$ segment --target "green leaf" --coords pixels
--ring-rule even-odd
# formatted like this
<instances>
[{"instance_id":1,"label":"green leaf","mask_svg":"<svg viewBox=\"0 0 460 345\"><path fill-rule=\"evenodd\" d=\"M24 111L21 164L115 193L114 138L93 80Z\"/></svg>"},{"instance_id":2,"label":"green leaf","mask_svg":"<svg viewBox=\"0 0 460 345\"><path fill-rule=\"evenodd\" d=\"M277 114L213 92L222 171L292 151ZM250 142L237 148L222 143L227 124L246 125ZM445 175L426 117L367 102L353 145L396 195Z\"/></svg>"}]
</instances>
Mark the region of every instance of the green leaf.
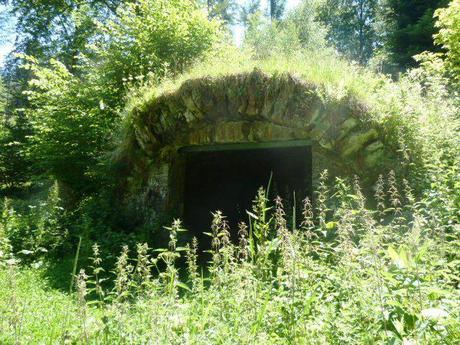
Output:
<instances>
[{"instance_id":1,"label":"green leaf","mask_svg":"<svg viewBox=\"0 0 460 345\"><path fill-rule=\"evenodd\" d=\"M181 288L189 292L191 292L191 289L185 284L181 282L177 282L176 285Z\"/></svg>"},{"instance_id":2,"label":"green leaf","mask_svg":"<svg viewBox=\"0 0 460 345\"><path fill-rule=\"evenodd\" d=\"M255 219L258 220L259 220L258 216L257 216L253 213L249 211L246 210L246 212L250 217Z\"/></svg>"},{"instance_id":3,"label":"green leaf","mask_svg":"<svg viewBox=\"0 0 460 345\"><path fill-rule=\"evenodd\" d=\"M152 249L153 252L165 252L169 250L164 248L159 248L157 249Z\"/></svg>"},{"instance_id":4,"label":"green leaf","mask_svg":"<svg viewBox=\"0 0 460 345\"><path fill-rule=\"evenodd\" d=\"M328 230L332 230L332 229L336 228L336 227L338 224L338 222L331 221L331 222L326 223L326 227Z\"/></svg>"},{"instance_id":5,"label":"green leaf","mask_svg":"<svg viewBox=\"0 0 460 345\"><path fill-rule=\"evenodd\" d=\"M404 269L410 266L410 262L406 252L404 249L401 249L399 254L393 247L390 246L387 251L394 264L400 269Z\"/></svg>"}]
</instances>

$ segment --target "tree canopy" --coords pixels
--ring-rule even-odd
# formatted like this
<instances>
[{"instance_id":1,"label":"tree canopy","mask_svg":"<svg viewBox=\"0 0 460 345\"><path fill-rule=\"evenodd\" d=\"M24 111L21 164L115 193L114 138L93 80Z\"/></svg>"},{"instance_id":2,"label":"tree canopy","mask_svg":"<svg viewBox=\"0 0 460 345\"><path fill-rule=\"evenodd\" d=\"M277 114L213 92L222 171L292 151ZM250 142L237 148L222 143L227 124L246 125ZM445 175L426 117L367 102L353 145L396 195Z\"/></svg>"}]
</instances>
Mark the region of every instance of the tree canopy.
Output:
<instances>
[{"instance_id":1,"label":"tree canopy","mask_svg":"<svg viewBox=\"0 0 460 345\"><path fill-rule=\"evenodd\" d=\"M391 55L393 61L404 67L415 66L416 62L412 57L424 51L439 52L439 47L434 44L433 36L436 32L434 13L436 9L446 6L449 0L387 0L386 17L387 23L391 29L387 34L387 47Z\"/></svg>"},{"instance_id":2,"label":"tree canopy","mask_svg":"<svg viewBox=\"0 0 460 345\"><path fill-rule=\"evenodd\" d=\"M364 64L372 57L374 50L380 46L380 37L377 29L378 15L378 0L326 0L320 7L319 19L326 25L328 31L327 35L329 39L339 51L362 64Z\"/></svg>"},{"instance_id":3,"label":"tree canopy","mask_svg":"<svg viewBox=\"0 0 460 345\"><path fill-rule=\"evenodd\" d=\"M30 154L38 168L67 183L80 192L84 192L91 184L98 161L110 145L112 136L118 125L125 95L130 86L140 84L148 78L152 80L160 80L166 75L173 75L182 71L199 56L210 49L219 39L219 24L214 21L209 21L204 13L192 2L186 2L179 0L144 0L134 3L121 4L116 12L118 17L102 22L95 22L94 26L97 30L90 43L85 46L86 54L77 55L76 64L69 67L57 59L52 59L44 65L38 58L26 56L21 57L28 63L23 66L32 73L33 77L30 81L27 96L29 106L26 112L34 133L29 137Z\"/></svg>"}]
</instances>

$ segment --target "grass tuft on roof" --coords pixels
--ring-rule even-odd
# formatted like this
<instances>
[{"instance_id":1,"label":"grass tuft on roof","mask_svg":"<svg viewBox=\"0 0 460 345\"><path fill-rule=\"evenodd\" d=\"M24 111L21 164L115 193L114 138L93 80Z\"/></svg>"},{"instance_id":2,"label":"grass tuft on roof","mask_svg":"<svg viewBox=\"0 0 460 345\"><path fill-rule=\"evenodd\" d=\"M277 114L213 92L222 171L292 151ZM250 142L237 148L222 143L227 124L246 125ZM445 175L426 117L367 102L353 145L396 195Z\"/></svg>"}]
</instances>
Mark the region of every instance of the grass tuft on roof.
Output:
<instances>
[{"instance_id":1,"label":"grass tuft on roof","mask_svg":"<svg viewBox=\"0 0 460 345\"><path fill-rule=\"evenodd\" d=\"M392 143L409 165L415 162L420 166L447 159L451 161L458 159L458 134L460 127L458 98L453 98L443 89L443 85L431 80L428 84L422 70L415 70L400 76L399 81L394 81L390 77L349 62L329 50L315 51L299 51L298 53L284 56L278 55L263 59L256 59L251 56L251 52L233 47L220 47L185 73L164 80L160 83L148 82L141 87L131 91L125 110L124 130L118 150L118 155L135 157L139 158L140 152L134 152L136 145L134 124L149 111L158 99L176 95L186 81L201 79L216 81L232 75L247 74L256 69L273 78L288 74L309 84L315 85L315 90L325 103L353 100L362 105L362 120L383 128L387 143Z\"/></svg>"}]
</instances>

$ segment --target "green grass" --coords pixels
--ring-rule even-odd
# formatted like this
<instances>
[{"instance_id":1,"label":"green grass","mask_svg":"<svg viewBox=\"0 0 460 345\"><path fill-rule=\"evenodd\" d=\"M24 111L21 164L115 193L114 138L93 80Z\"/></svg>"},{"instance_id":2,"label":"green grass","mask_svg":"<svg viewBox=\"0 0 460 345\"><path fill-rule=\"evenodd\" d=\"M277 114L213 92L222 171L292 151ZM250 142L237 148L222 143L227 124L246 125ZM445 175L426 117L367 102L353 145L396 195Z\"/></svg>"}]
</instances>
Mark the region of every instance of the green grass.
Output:
<instances>
[{"instance_id":1,"label":"green grass","mask_svg":"<svg viewBox=\"0 0 460 345\"><path fill-rule=\"evenodd\" d=\"M379 76L359 66L350 64L346 61L334 55L328 50L306 52L302 51L295 55L273 57L261 60L252 58L250 52L238 50L232 47L227 47L204 59L187 72L177 77L165 80L160 85L148 84L139 90L133 90L133 95L129 100L127 108L131 108L161 94L166 94L177 90L184 81L204 77L216 78L239 73L248 73L257 68L270 75L274 75L282 73L288 73L323 87L325 92L329 97L340 98L350 93L364 99L369 95L385 80L384 76Z\"/></svg>"},{"instance_id":2,"label":"green grass","mask_svg":"<svg viewBox=\"0 0 460 345\"><path fill-rule=\"evenodd\" d=\"M353 64L339 57L329 50L300 51L289 55L278 55L264 59L254 59L250 52L230 47L219 47L209 56L198 63L186 73L165 80L159 85L153 82L131 91L126 103L124 130L120 147L129 147L133 137L133 114L141 113L159 96L177 93L180 87L186 80L204 78L218 79L230 75L251 72L256 68L271 76L275 76L286 73L316 85L316 90L325 103L345 100L357 100L365 110L358 116L372 125L376 124L383 129L386 145L391 146L405 158L409 166L418 166L425 174L427 165L438 164L442 161L460 161L460 154L458 148L458 133L460 129L459 102L454 93L449 93L443 81L426 74L423 70L413 70L400 76L398 81L394 81L390 77Z\"/></svg>"},{"instance_id":3,"label":"green grass","mask_svg":"<svg viewBox=\"0 0 460 345\"><path fill-rule=\"evenodd\" d=\"M125 247L114 267L102 269L104 255L96 247L91 264L78 274L75 284L76 290L70 295L58 290L51 289L42 268L22 267L4 262L0 271L0 344L331 344L455 344L460 336L459 248L460 242L458 224L443 221L444 208L426 207L428 200L415 202L409 188L398 189L393 176L377 184L377 211L369 210L358 186L339 179L330 190L324 173L317 197L317 206L314 210L305 202L302 222L294 229L288 225L281 201L269 202L260 192L255 202L249 228L239 228L240 244L232 244L229 240L229 229L222 214L216 212L211 229L213 239L212 256L205 275L196 264L197 254L192 247L181 248L176 245L182 230L179 220L169 228L170 240L168 247L154 251L143 245L132 248ZM186 256L187 265L179 265L179 258ZM112 280L111 288L104 279Z\"/></svg>"},{"instance_id":4,"label":"green grass","mask_svg":"<svg viewBox=\"0 0 460 345\"><path fill-rule=\"evenodd\" d=\"M18 269L14 268L9 269L3 268L0 272L0 344L23 344L56 343L63 337L63 333L74 328L78 329L78 326L72 327L74 312L76 306L71 296L51 288L39 270L31 268Z\"/></svg>"}]
</instances>

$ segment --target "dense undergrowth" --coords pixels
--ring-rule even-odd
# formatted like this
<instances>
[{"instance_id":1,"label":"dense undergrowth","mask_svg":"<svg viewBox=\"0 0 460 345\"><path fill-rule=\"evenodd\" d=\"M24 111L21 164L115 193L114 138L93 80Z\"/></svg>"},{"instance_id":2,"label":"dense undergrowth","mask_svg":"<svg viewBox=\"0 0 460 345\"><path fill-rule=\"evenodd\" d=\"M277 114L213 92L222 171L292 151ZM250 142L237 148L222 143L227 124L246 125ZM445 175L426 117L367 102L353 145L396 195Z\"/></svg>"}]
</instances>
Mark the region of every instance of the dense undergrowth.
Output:
<instances>
[{"instance_id":1,"label":"dense undergrowth","mask_svg":"<svg viewBox=\"0 0 460 345\"><path fill-rule=\"evenodd\" d=\"M419 69L403 75L398 82L353 65L325 53L315 53L255 60L235 52L203 62L183 76L154 86L148 85L132 94L126 113L162 93L174 91L184 80L205 75L212 77L260 68L267 73L291 72L317 84L322 95L337 100L352 96L363 100L370 110L368 120L378 122L394 140L402 157L397 170L406 173L396 178L393 172L375 185L375 198L364 199L357 183L336 179L332 185L325 175L315 197L314 208L307 202L300 224L293 225L290 210L284 210L280 201L266 200L263 192L258 195L247 223L238 229L228 229L224 216L217 212L210 232L213 239L211 253L195 253L196 244L182 245L181 224L177 220L169 229L170 241L166 249L150 248L144 242L159 235L158 229L138 229L133 225L138 223L118 209L111 188L88 196L67 207L59 184L49 185L48 195L1 200L0 237L0 344L60 343L77 344L335 344L378 343L401 344L455 344L460 336L459 279L460 163L458 145L458 99L442 80ZM239 232L240 243L229 242L229 232ZM209 262L204 268L196 263L207 254ZM124 120L129 127L130 116Z\"/></svg>"},{"instance_id":2,"label":"dense undergrowth","mask_svg":"<svg viewBox=\"0 0 460 345\"><path fill-rule=\"evenodd\" d=\"M451 1L448 8L436 10L438 33L434 41L444 48L440 53L424 52L416 57L419 67L389 76L343 58L327 45L324 27L316 22L316 1L304 1L301 10L282 22L250 23L241 49L229 44L221 20L209 18L194 2L179 0L122 1L115 12L98 9L100 1L77 1L74 7L66 5L65 18L42 26L44 45L67 25L78 28L68 41L80 46L75 50L59 43L56 51L43 51L41 45L14 58L11 79L0 80L0 300L0 344L446 344L460 343L460 175L459 0ZM364 197L357 180L328 179L325 172L312 202L305 200L303 214L292 215L288 200L269 200L261 189L245 222L236 229L229 229L225 216L216 210L210 232L212 246L209 252L198 253L196 240L189 243L178 220L164 230L165 219L156 217L151 225L123 200L123 171L112 158L117 147L123 153L133 141L133 114L164 94L177 92L186 79L216 79L256 69L274 78L288 74L312 84L324 103L357 100L364 105L363 121L383 129L389 146L400 154L387 175L376 182L373 197ZM26 18L23 34L34 32L33 22L55 4L61 18L60 2L12 2L37 15ZM237 233L238 244L229 240Z\"/></svg>"},{"instance_id":3,"label":"dense undergrowth","mask_svg":"<svg viewBox=\"0 0 460 345\"><path fill-rule=\"evenodd\" d=\"M44 269L18 267L18 256L10 255L8 239L3 238L0 277L0 343L6 344L60 343L79 344L372 344L455 344L460 336L459 280L460 258L459 228L454 216L436 195L428 195L417 202L407 181L398 182L393 172L376 183L375 200L365 200L357 180L349 182L338 178L331 184L325 171L316 196L315 208L306 198L301 217L290 217L280 198L270 202L261 188L246 223L241 223L238 229L229 229L223 214L215 212L209 235L213 238L206 267L197 265L197 243L193 241L183 247L179 246L182 227L178 220L168 227L169 241L167 248L151 249L145 244L123 247L114 265L105 265L105 254L95 242L89 263L76 272L74 280L63 278L73 286L71 294L51 289L44 278ZM238 231L239 243L231 243L229 234ZM378 205L373 211L368 207L370 203ZM291 221L299 218L299 225Z\"/></svg>"}]
</instances>

